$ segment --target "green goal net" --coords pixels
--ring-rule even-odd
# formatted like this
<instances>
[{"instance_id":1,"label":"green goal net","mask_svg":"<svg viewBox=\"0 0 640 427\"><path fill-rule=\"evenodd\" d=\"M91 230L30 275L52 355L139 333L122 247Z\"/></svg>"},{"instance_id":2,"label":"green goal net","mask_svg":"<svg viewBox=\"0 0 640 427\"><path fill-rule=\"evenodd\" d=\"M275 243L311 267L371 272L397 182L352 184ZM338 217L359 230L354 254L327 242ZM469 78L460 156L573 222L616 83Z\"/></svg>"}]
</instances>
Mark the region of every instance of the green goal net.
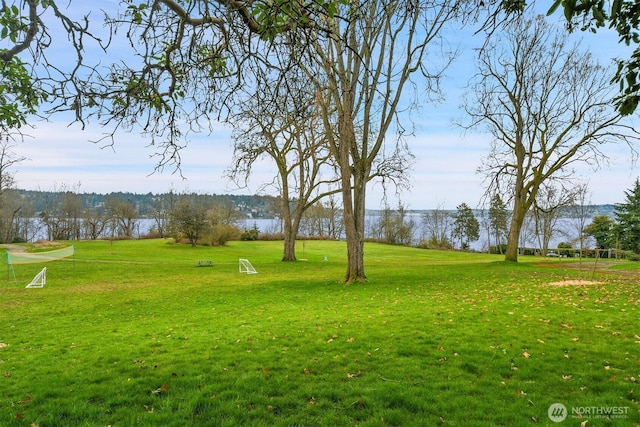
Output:
<instances>
[{"instance_id":1,"label":"green goal net","mask_svg":"<svg viewBox=\"0 0 640 427\"><path fill-rule=\"evenodd\" d=\"M65 248L48 251L28 253L26 252L15 252L7 251L7 262L9 265L20 264L26 264L48 262L66 258L74 255L74 246L70 246Z\"/></svg>"},{"instance_id":2,"label":"green goal net","mask_svg":"<svg viewBox=\"0 0 640 427\"><path fill-rule=\"evenodd\" d=\"M47 251L37 252L25 252L7 251L6 255L7 259L7 280L12 272L14 280L17 284L17 279L13 265L43 263L63 259L74 255L74 246L69 246L69 247ZM42 273L43 280L46 280L45 269ZM31 286L31 283L28 287L41 287L39 286Z\"/></svg>"}]
</instances>

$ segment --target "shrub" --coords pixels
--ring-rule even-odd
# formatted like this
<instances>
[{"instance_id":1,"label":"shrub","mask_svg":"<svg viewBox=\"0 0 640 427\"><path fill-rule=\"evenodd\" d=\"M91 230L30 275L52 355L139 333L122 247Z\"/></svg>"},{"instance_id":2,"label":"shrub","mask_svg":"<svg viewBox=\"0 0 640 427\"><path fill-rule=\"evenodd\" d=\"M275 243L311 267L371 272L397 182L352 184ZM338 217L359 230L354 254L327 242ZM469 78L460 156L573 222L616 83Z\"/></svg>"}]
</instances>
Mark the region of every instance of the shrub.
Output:
<instances>
[{"instance_id":1,"label":"shrub","mask_svg":"<svg viewBox=\"0 0 640 427\"><path fill-rule=\"evenodd\" d=\"M572 244L567 242L559 242L557 246L558 252L561 256L572 257L574 256L574 252Z\"/></svg>"},{"instance_id":2,"label":"shrub","mask_svg":"<svg viewBox=\"0 0 640 427\"><path fill-rule=\"evenodd\" d=\"M236 226L229 224L218 224L213 226L210 234L209 241L212 246L224 246L228 241L232 240L237 239L240 234L240 229Z\"/></svg>"},{"instance_id":3,"label":"shrub","mask_svg":"<svg viewBox=\"0 0 640 427\"><path fill-rule=\"evenodd\" d=\"M254 241L258 240L259 232L258 228L253 228L249 230L246 230L241 234L240 239L243 241Z\"/></svg>"}]
</instances>

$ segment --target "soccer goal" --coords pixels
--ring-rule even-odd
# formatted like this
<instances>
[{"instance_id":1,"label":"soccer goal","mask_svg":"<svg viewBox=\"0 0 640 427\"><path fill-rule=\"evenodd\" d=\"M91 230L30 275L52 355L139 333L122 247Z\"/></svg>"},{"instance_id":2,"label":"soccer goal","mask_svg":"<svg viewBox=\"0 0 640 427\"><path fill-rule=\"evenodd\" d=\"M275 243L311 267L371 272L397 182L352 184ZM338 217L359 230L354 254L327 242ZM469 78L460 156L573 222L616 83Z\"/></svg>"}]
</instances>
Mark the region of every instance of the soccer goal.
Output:
<instances>
[{"instance_id":1,"label":"soccer goal","mask_svg":"<svg viewBox=\"0 0 640 427\"><path fill-rule=\"evenodd\" d=\"M44 267L34 278L26 287L27 288L43 288L46 282L46 267Z\"/></svg>"},{"instance_id":2,"label":"soccer goal","mask_svg":"<svg viewBox=\"0 0 640 427\"><path fill-rule=\"evenodd\" d=\"M239 261L239 269L240 273L253 274L257 274L257 272L248 259L244 259L240 258Z\"/></svg>"}]
</instances>

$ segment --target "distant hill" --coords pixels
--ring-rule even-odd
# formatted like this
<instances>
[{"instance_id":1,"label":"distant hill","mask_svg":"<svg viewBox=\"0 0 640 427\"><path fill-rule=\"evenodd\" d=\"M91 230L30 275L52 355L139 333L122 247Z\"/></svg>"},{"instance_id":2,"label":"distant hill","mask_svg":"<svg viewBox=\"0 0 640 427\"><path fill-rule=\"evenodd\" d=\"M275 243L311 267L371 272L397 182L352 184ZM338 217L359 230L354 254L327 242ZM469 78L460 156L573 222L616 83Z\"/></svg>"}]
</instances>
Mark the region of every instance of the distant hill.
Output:
<instances>
[{"instance_id":1,"label":"distant hill","mask_svg":"<svg viewBox=\"0 0 640 427\"><path fill-rule=\"evenodd\" d=\"M189 196L199 198L208 203L220 202L231 203L247 218L273 218L275 214L275 207L278 199L270 196L248 195L215 195L189 194ZM140 194L124 192L113 192L108 194L88 193L75 193L80 201L83 208L93 208L99 210L104 206L105 199L111 196L117 196L123 199L134 203L141 218L150 217L153 208L161 199L170 197L171 193L154 194L152 193ZM30 202L36 212L42 212L46 210L48 204L63 193L44 191L38 191L17 189L19 196ZM181 194L173 194L174 198Z\"/></svg>"},{"instance_id":2,"label":"distant hill","mask_svg":"<svg viewBox=\"0 0 640 427\"><path fill-rule=\"evenodd\" d=\"M258 219L263 218L274 218L278 216L276 207L280 199L272 196L250 195L216 195L190 194L189 196L201 198L206 202L211 204L215 202L222 203L230 203L237 207L238 211L246 218ZM83 208L89 208L100 209L104 204L105 199L111 196L117 196L123 199L134 203L141 218L151 217L152 208L163 198L168 198L171 193L156 194L152 193L141 194L125 192L112 192L107 194L91 193L77 193L76 195L81 202ZM16 190L21 197L29 201L34 208L35 212L42 212L46 210L49 202L62 194L61 192L25 190ZM613 217L614 205L607 204L605 205L592 205L587 207L591 217L602 215ZM434 209L414 209L406 211L410 216L418 216ZM367 214L373 216L382 214L383 210L367 210ZM474 214L478 217L482 215L482 210L474 209ZM565 217L572 215L567 207ZM457 210L446 210L454 215ZM176 197L181 194L172 194Z\"/></svg>"}]
</instances>

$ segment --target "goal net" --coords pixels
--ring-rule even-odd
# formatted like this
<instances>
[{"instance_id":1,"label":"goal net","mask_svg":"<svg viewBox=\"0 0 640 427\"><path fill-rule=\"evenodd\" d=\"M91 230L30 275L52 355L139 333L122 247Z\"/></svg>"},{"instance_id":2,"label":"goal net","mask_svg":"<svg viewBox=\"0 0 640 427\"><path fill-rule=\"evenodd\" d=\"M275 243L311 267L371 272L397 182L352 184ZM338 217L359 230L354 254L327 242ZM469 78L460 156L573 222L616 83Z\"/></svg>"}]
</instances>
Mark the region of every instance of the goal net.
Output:
<instances>
[{"instance_id":1,"label":"goal net","mask_svg":"<svg viewBox=\"0 0 640 427\"><path fill-rule=\"evenodd\" d=\"M7 252L7 263L11 265L16 264L24 264L48 262L65 258L74 255L74 246L68 246L70 247L50 251L26 253L27 252Z\"/></svg>"},{"instance_id":2,"label":"goal net","mask_svg":"<svg viewBox=\"0 0 640 427\"><path fill-rule=\"evenodd\" d=\"M239 269L240 273L253 274L257 274L257 272L248 259L244 259L240 258L239 261Z\"/></svg>"},{"instance_id":3,"label":"goal net","mask_svg":"<svg viewBox=\"0 0 640 427\"><path fill-rule=\"evenodd\" d=\"M43 288L46 282L46 267L44 267L34 278L26 287L27 288Z\"/></svg>"}]
</instances>

